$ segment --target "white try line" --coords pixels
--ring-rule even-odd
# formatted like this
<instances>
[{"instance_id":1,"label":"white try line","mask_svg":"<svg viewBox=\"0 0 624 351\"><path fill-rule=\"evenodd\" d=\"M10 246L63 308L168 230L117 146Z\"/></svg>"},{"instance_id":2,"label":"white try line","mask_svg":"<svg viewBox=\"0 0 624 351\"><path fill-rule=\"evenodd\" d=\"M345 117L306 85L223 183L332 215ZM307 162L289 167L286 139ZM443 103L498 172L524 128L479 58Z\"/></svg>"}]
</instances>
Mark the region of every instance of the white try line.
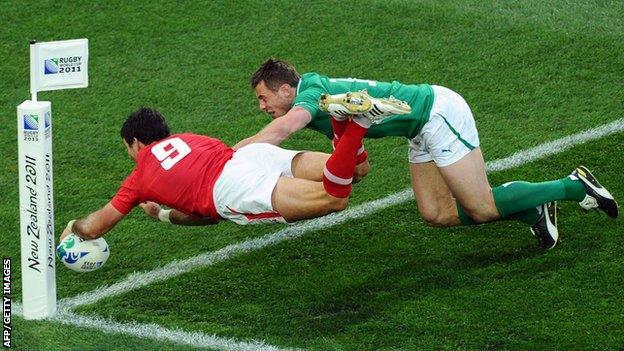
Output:
<instances>
[{"instance_id":1,"label":"white try line","mask_svg":"<svg viewBox=\"0 0 624 351\"><path fill-rule=\"evenodd\" d=\"M245 341L240 341L233 338L229 338L197 332L191 332L178 329L170 329L154 324L143 324L132 322L119 322L94 316L85 316L66 311L62 311L52 319L63 324L96 329L104 332L125 334L130 336L168 342L200 348L204 348L227 351L298 351L299 349L276 347L257 340Z\"/></svg>"},{"instance_id":2,"label":"white try line","mask_svg":"<svg viewBox=\"0 0 624 351\"><path fill-rule=\"evenodd\" d=\"M360 218L393 205L407 201L413 197L410 188L381 199L359 205L339 213L335 213L324 217L299 223L263 237L228 246L220 250L199 255L185 260L172 262L167 265L148 272L131 274L124 280L109 286L96 289L92 292L80 294L74 297L59 300L59 313L49 320L81 327L88 327L107 332L120 333L142 338L147 338L203 348L232 351L236 350L277 351L294 349L282 349L254 340L248 342L196 332L187 332L177 329L168 329L154 324L122 323L93 316L85 316L72 313L70 309L80 306L94 303L104 298L122 294L129 291L183 274L195 269L212 265L226 260L236 255L271 246L283 241L300 237L309 232L321 229L326 229L352 219ZM566 150L574 146L619 132L624 131L624 117L608 124L537 146L533 148L517 152L509 157L486 163L488 172L507 170ZM18 303L12 303L12 310L15 315L21 316L23 307Z\"/></svg>"},{"instance_id":3,"label":"white try line","mask_svg":"<svg viewBox=\"0 0 624 351\"><path fill-rule=\"evenodd\" d=\"M270 345L258 340L241 341L233 338L222 337L212 334L208 334L200 332L191 332L178 329L170 329L154 324L147 324L132 322L119 322L109 319L105 319L94 315L89 316L77 314L67 310L59 309L56 315L45 320L56 322L81 328L92 328L107 333L116 333L128 335L133 337L149 339L200 348L204 348L223 351L303 351L295 348L282 348ZM22 306L18 303L13 303L12 312L16 315L21 315L22 311Z\"/></svg>"},{"instance_id":4,"label":"white try line","mask_svg":"<svg viewBox=\"0 0 624 351\"><path fill-rule=\"evenodd\" d=\"M91 292L83 293L70 298L66 298L59 301L59 306L66 309L71 309L79 306L91 304L108 297L119 295L155 282L162 281L188 272L195 269L212 265L226 260L236 255L253 251L277 244L283 241L298 238L310 232L335 226L350 220L364 217L393 205L407 201L412 198L412 190L410 188L380 199L352 207L344 211L293 225L271 234L258 238L227 246L217 251L206 253L180 261L174 261L166 265L147 272L130 274L126 279L112 285L98 288ZM566 150L576 145L619 132L624 130L624 117L613 122L576 134L542 144L526 150L517 152L508 157L490 162L486 165L488 172L507 170Z\"/></svg>"}]
</instances>

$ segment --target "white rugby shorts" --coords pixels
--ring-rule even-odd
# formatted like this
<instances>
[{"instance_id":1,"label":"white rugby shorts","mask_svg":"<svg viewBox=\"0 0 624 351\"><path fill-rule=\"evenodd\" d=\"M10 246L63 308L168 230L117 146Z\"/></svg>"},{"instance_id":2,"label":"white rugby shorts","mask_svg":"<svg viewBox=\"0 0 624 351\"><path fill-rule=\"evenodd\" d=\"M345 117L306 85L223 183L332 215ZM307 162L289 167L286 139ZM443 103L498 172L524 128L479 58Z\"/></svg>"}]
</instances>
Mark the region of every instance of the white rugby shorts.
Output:
<instances>
[{"instance_id":1,"label":"white rugby shorts","mask_svg":"<svg viewBox=\"0 0 624 351\"><path fill-rule=\"evenodd\" d=\"M457 93L447 88L439 86L432 86L435 96L430 115L429 121L424 124L423 128L418 135L409 141L408 159L410 163L425 163L433 160L439 168L455 163L479 145L479 139L473 115L466 101Z\"/></svg>"},{"instance_id":2,"label":"white rugby shorts","mask_svg":"<svg viewBox=\"0 0 624 351\"><path fill-rule=\"evenodd\" d=\"M300 151L286 150L267 143L256 143L247 145L237 150L226 164L221 174L214 185L213 197L217 213L224 218L239 224L271 223L275 222L286 223L282 216L273 209L271 199L273 191L280 176L293 177L291 168L292 160Z\"/></svg>"}]
</instances>

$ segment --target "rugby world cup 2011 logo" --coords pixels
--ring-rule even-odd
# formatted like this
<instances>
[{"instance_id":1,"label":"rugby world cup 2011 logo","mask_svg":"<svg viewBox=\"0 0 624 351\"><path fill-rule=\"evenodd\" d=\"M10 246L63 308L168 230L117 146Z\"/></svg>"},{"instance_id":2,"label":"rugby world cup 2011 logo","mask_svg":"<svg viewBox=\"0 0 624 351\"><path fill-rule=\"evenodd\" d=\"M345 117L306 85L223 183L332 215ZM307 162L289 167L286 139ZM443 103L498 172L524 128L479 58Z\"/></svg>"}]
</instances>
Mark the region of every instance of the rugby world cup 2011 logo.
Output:
<instances>
[{"instance_id":1,"label":"rugby world cup 2011 logo","mask_svg":"<svg viewBox=\"0 0 624 351\"><path fill-rule=\"evenodd\" d=\"M23 124L24 130L29 131L38 131L38 124L39 116L37 115L24 115L23 118Z\"/></svg>"},{"instance_id":2,"label":"rugby world cup 2011 logo","mask_svg":"<svg viewBox=\"0 0 624 351\"><path fill-rule=\"evenodd\" d=\"M44 116L44 131L45 139L50 139L51 137L51 119L50 112L46 112Z\"/></svg>"},{"instance_id":3,"label":"rugby world cup 2011 logo","mask_svg":"<svg viewBox=\"0 0 624 351\"><path fill-rule=\"evenodd\" d=\"M48 75L49 74L57 74L59 71L59 59L57 58L53 58L49 59L45 59L44 62L44 74Z\"/></svg>"},{"instance_id":4,"label":"rugby world cup 2011 logo","mask_svg":"<svg viewBox=\"0 0 624 351\"><path fill-rule=\"evenodd\" d=\"M57 256L60 260L69 264L73 264L77 262L81 258L89 254L89 252L77 252L67 251L67 249L72 249L75 245L75 241L73 237L71 237L60 244L57 248Z\"/></svg>"}]
</instances>

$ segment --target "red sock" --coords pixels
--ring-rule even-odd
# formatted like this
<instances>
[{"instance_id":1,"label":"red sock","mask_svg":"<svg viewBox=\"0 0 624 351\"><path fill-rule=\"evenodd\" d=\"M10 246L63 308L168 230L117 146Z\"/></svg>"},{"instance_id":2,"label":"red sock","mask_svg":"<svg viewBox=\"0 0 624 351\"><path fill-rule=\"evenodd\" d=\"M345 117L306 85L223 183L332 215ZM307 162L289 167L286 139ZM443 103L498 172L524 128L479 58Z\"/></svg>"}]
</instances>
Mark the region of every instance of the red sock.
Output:
<instances>
[{"instance_id":1,"label":"red sock","mask_svg":"<svg viewBox=\"0 0 624 351\"><path fill-rule=\"evenodd\" d=\"M367 131L367 129L353 122L349 122L334 151L332 155L325 164L323 180L324 187L329 195L336 197L348 197L351 191L351 185L355 168L358 151L362 144L362 139Z\"/></svg>"},{"instance_id":2,"label":"red sock","mask_svg":"<svg viewBox=\"0 0 624 351\"><path fill-rule=\"evenodd\" d=\"M337 120L330 116L330 118L334 134L332 146L335 151L337 145L347 126L348 120L341 121L337 121ZM356 165L359 165L367 160L367 152L362 144L358 152L356 160Z\"/></svg>"},{"instance_id":3,"label":"red sock","mask_svg":"<svg viewBox=\"0 0 624 351\"><path fill-rule=\"evenodd\" d=\"M333 130L334 135L332 145L333 143L333 149L335 149L342 135L343 135L348 123L348 120L340 121L338 121L334 118L330 116L330 118Z\"/></svg>"},{"instance_id":4,"label":"red sock","mask_svg":"<svg viewBox=\"0 0 624 351\"><path fill-rule=\"evenodd\" d=\"M367 151L365 150L363 144L360 149L356 158L356 165L358 165L366 161L367 159Z\"/></svg>"}]
</instances>

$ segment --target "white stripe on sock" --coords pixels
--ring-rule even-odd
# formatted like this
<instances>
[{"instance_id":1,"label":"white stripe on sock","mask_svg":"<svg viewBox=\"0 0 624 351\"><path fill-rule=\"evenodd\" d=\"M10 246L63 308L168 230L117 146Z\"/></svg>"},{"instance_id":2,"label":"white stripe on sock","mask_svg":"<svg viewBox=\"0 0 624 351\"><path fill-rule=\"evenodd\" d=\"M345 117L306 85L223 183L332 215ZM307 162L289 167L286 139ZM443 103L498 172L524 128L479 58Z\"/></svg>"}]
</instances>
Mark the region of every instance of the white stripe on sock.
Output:
<instances>
[{"instance_id":1,"label":"white stripe on sock","mask_svg":"<svg viewBox=\"0 0 624 351\"><path fill-rule=\"evenodd\" d=\"M336 184L345 186L351 184L353 180L353 177L349 178L342 178L334 175L328 170L326 166L325 165L323 172L325 177L331 182Z\"/></svg>"}]
</instances>

